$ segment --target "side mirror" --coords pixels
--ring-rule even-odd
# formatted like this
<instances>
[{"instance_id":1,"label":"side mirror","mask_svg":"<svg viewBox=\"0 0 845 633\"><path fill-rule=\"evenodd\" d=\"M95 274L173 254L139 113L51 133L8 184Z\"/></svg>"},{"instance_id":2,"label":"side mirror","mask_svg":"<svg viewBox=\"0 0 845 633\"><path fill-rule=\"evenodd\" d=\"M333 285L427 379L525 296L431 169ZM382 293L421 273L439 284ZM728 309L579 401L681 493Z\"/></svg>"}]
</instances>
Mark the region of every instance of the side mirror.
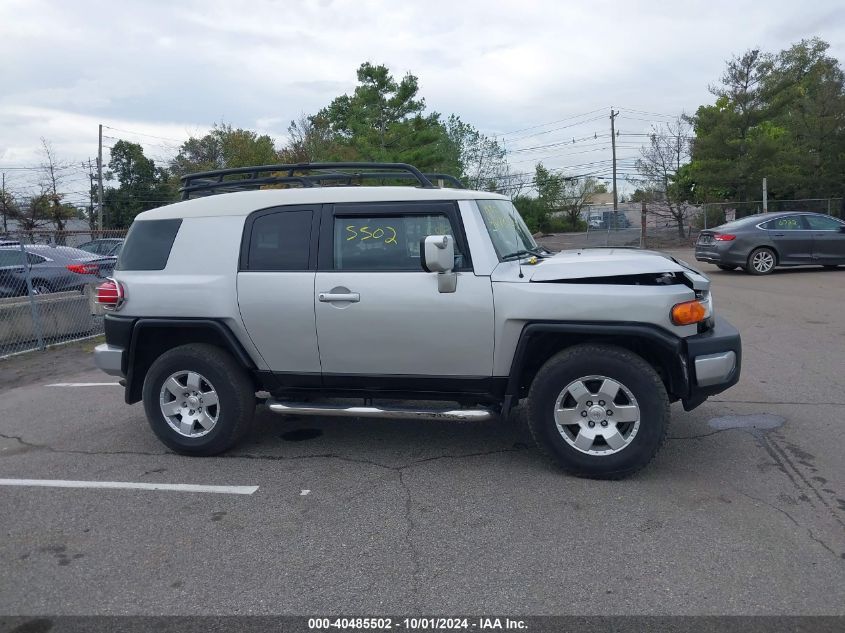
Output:
<instances>
[{"instance_id":1,"label":"side mirror","mask_svg":"<svg viewBox=\"0 0 845 633\"><path fill-rule=\"evenodd\" d=\"M420 257L422 269L428 272L438 273L438 292L443 293L455 293L457 281L457 274L452 270L454 266L454 237L446 235L431 235L422 238L420 245Z\"/></svg>"},{"instance_id":2,"label":"side mirror","mask_svg":"<svg viewBox=\"0 0 845 633\"><path fill-rule=\"evenodd\" d=\"M450 236L446 235L438 236L431 235L423 238L420 245L421 263L423 269L427 272L446 272L451 271L454 265L454 239Z\"/></svg>"}]
</instances>

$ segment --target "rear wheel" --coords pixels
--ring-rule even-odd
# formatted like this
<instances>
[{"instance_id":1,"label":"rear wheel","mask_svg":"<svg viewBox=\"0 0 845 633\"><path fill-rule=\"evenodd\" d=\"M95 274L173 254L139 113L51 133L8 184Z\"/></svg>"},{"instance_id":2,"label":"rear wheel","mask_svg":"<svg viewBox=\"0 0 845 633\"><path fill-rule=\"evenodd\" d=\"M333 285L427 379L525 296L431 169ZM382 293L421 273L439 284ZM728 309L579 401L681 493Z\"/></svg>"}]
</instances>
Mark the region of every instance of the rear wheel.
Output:
<instances>
[{"instance_id":1,"label":"rear wheel","mask_svg":"<svg viewBox=\"0 0 845 633\"><path fill-rule=\"evenodd\" d=\"M767 247L760 247L753 250L749 255L745 269L749 274L756 275L763 275L770 274L774 269L777 263L777 258L775 252L771 249Z\"/></svg>"},{"instance_id":2,"label":"rear wheel","mask_svg":"<svg viewBox=\"0 0 845 633\"><path fill-rule=\"evenodd\" d=\"M152 430L165 445L176 452L188 455L206 456L218 454L234 446L248 430L254 414L255 402L255 388L246 372L227 352L215 346L203 344L191 344L175 348L160 356L151 366L144 380L143 399L146 415Z\"/></svg>"},{"instance_id":3,"label":"rear wheel","mask_svg":"<svg viewBox=\"0 0 845 633\"><path fill-rule=\"evenodd\" d=\"M717 264L718 268L725 271L729 271L734 270L737 266L733 265L729 265Z\"/></svg>"},{"instance_id":4,"label":"rear wheel","mask_svg":"<svg viewBox=\"0 0 845 633\"><path fill-rule=\"evenodd\" d=\"M607 345L581 345L562 351L550 359L540 370L532 383L528 398L528 424L532 435L540 450L555 461L566 471L574 475L594 478L619 479L634 473L649 463L663 443L669 423L669 399L662 381L655 371L644 359L625 349Z\"/></svg>"},{"instance_id":5,"label":"rear wheel","mask_svg":"<svg viewBox=\"0 0 845 633\"><path fill-rule=\"evenodd\" d=\"M53 292L53 288L47 281L37 279L32 281L32 288L33 294L38 295L48 294Z\"/></svg>"}]
</instances>

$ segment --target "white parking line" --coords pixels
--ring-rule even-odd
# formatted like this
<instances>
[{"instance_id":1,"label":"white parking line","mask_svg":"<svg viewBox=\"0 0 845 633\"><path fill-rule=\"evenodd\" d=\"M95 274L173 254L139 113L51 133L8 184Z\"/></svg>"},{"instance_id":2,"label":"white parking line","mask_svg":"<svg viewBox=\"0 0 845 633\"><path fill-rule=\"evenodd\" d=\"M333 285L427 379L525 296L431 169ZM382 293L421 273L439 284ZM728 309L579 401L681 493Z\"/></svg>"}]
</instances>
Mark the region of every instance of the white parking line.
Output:
<instances>
[{"instance_id":1,"label":"white parking line","mask_svg":"<svg viewBox=\"0 0 845 633\"><path fill-rule=\"evenodd\" d=\"M48 387L86 387L109 386L118 386L121 384L118 382L82 382L80 383L54 383L45 385Z\"/></svg>"},{"instance_id":2,"label":"white parking line","mask_svg":"<svg viewBox=\"0 0 845 633\"><path fill-rule=\"evenodd\" d=\"M30 486L68 488L130 489L166 491L185 492L198 492L228 494L250 495L257 491L260 486L237 486L153 483L94 481L21 479L0 479L0 485L11 486Z\"/></svg>"}]
</instances>

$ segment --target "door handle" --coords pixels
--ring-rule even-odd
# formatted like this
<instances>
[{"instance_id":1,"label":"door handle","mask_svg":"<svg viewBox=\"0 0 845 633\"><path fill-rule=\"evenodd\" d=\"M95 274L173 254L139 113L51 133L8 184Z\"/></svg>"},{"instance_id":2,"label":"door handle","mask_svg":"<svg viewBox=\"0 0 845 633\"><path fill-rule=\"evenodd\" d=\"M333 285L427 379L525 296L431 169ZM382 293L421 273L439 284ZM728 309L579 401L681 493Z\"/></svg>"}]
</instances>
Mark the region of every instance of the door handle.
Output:
<instances>
[{"instance_id":1,"label":"door handle","mask_svg":"<svg viewBox=\"0 0 845 633\"><path fill-rule=\"evenodd\" d=\"M345 302L356 303L360 301L360 293L342 293L322 292L318 294L318 300L321 302Z\"/></svg>"},{"instance_id":2,"label":"door handle","mask_svg":"<svg viewBox=\"0 0 845 633\"><path fill-rule=\"evenodd\" d=\"M775 236L778 237L782 237L786 235L783 233L776 233Z\"/></svg>"}]
</instances>

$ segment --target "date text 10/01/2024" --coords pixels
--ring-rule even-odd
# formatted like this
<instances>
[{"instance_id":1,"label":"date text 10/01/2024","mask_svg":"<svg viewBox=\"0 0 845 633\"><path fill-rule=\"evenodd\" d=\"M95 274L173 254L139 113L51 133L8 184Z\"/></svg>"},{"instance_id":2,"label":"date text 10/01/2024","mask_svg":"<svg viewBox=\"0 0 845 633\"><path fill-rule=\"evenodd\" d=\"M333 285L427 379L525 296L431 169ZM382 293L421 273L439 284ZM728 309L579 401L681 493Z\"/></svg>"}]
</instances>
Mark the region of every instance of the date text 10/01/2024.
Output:
<instances>
[{"instance_id":1,"label":"date text 10/01/2024","mask_svg":"<svg viewBox=\"0 0 845 633\"><path fill-rule=\"evenodd\" d=\"M381 617L375 618L356 617L352 618L308 618L308 628L315 630L327 629L372 630L392 630L396 629L417 630L527 630L527 625L523 620L497 617L465 618L435 618L431 617L413 618L399 618Z\"/></svg>"}]
</instances>

